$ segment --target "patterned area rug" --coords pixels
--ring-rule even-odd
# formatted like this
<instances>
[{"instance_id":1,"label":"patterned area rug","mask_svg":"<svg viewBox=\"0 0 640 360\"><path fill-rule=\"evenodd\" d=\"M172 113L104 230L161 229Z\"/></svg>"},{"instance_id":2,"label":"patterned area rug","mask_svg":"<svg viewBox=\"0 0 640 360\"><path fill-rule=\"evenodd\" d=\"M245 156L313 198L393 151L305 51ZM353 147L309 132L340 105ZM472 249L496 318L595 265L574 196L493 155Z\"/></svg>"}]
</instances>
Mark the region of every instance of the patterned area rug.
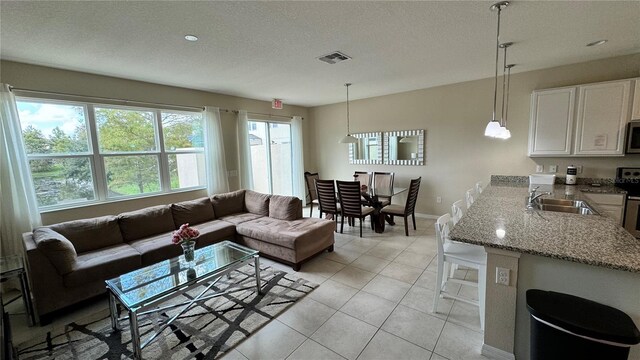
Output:
<instances>
[{"instance_id":1,"label":"patterned area rug","mask_svg":"<svg viewBox=\"0 0 640 360\"><path fill-rule=\"evenodd\" d=\"M313 290L318 285L284 272L267 267L262 272L262 295L257 294L254 287L249 290L242 290L204 301L194 306L170 325L153 341L141 351L144 359L213 359L221 357L224 353L274 318L284 310ZM121 331L112 332L111 328L108 309L85 320L68 324L57 331L50 332L43 338L34 339L18 346L19 359L101 359L118 360L132 358L131 338L127 319L120 322ZM214 288L221 291L255 285L254 268L250 266L245 266L232 273L231 279L223 277ZM171 317L179 312L179 307L140 317L140 332L143 342L156 330L160 328L160 322ZM176 297L162 304L184 302L196 296L203 287L196 287L183 296Z\"/></svg>"}]
</instances>

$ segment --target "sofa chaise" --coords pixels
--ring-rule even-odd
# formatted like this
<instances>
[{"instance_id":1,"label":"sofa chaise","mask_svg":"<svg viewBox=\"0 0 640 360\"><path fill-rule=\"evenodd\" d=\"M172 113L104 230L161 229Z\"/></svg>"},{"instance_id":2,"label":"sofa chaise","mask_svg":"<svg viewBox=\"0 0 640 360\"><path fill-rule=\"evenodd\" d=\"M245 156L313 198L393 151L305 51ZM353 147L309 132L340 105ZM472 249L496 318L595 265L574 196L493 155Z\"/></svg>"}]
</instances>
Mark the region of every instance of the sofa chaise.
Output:
<instances>
[{"instance_id":1,"label":"sofa chaise","mask_svg":"<svg viewBox=\"0 0 640 360\"><path fill-rule=\"evenodd\" d=\"M167 205L156 206L117 215L71 221L37 228L32 232L23 234L26 261L36 310L40 318L60 309L106 292L104 281L142 267L180 255L182 251L181 247L171 242L171 235L181 224L188 223L199 230L200 235L196 240L196 249L225 240L231 240L259 251L260 255L291 265L294 270L299 270L302 263L325 250L333 251L335 226L333 221L321 219L302 217L302 201L295 197L264 194L248 190L240 190L233 192Z\"/></svg>"}]
</instances>

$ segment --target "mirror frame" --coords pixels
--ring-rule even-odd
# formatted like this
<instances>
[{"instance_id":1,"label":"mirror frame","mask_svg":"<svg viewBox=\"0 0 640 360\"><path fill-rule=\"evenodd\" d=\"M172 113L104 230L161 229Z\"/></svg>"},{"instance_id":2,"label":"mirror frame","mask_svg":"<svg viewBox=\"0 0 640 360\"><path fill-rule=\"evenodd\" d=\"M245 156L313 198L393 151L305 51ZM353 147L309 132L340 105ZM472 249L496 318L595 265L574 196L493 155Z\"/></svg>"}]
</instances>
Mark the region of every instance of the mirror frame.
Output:
<instances>
[{"instance_id":1,"label":"mirror frame","mask_svg":"<svg viewBox=\"0 0 640 360\"><path fill-rule=\"evenodd\" d=\"M383 164L383 156L384 148L382 132L370 132L368 133L352 133L351 135L357 139L373 137L377 138L380 149L378 153L377 159L355 159L355 144L349 144L349 164Z\"/></svg>"},{"instance_id":2,"label":"mirror frame","mask_svg":"<svg viewBox=\"0 0 640 360\"><path fill-rule=\"evenodd\" d=\"M425 164L424 156L425 154L425 139L424 134L426 130L421 129L417 130L405 130L384 132L383 135L384 145L383 149L384 157L384 164L393 165L407 165L420 166ZM394 136L400 136L404 137L411 136L417 136L418 144L418 151L416 159L406 160L389 160L389 139Z\"/></svg>"}]
</instances>

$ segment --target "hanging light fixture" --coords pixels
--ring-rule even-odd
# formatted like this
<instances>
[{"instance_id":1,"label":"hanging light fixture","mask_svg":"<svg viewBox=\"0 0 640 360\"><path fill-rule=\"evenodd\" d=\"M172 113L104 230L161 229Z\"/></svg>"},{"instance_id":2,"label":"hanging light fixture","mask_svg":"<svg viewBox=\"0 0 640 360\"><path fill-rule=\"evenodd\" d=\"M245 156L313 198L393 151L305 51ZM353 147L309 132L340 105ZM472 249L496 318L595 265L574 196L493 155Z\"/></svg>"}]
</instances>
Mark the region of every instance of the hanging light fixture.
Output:
<instances>
[{"instance_id":1,"label":"hanging light fixture","mask_svg":"<svg viewBox=\"0 0 640 360\"><path fill-rule=\"evenodd\" d=\"M349 144L358 142L357 138L353 137L350 133L349 122L350 121L349 116L349 86L353 85L352 84L347 82L344 86L346 87L347 101L346 99L347 119L347 135L340 140L339 143L347 143Z\"/></svg>"},{"instance_id":2,"label":"hanging light fixture","mask_svg":"<svg viewBox=\"0 0 640 360\"><path fill-rule=\"evenodd\" d=\"M502 79L503 77L502 91L502 100L501 115L500 128L498 132L495 137L501 139L508 139L512 136L510 132L506 126L506 120L505 107L508 108L508 97L506 89L507 79L506 73L507 67L506 61L507 59L507 49L514 43L510 42L499 44L499 47L503 49L504 56L503 61L503 72ZM507 98L505 101L505 96L507 96Z\"/></svg>"},{"instance_id":3,"label":"hanging light fixture","mask_svg":"<svg viewBox=\"0 0 640 360\"><path fill-rule=\"evenodd\" d=\"M504 122L505 132L504 132L502 137L500 138L507 139L511 137L511 135L510 131L506 128L507 124L508 114L509 96L510 88L510 78L511 68L515 66L515 64L511 64L507 65L504 66L507 70L507 84L506 97L505 104L506 102L504 113Z\"/></svg>"},{"instance_id":4,"label":"hanging light fixture","mask_svg":"<svg viewBox=\"0 0 640 360\"><path fill-rule=\"evenodd\" d=\"M492 118L487 125L485 129L485 136L496 137L500 133L500 129L501 125L496 118L497 98L498 74L499 53L499 49L500 41L499 43L500 27L500 19L501 11L509 5L509 1L502 1L494 4L489 8L492 10L497 10L497 15L498 19L497 24L496 45L495 66L494 96L493 107L493 114Z\"/></svg>"}]
</instances>

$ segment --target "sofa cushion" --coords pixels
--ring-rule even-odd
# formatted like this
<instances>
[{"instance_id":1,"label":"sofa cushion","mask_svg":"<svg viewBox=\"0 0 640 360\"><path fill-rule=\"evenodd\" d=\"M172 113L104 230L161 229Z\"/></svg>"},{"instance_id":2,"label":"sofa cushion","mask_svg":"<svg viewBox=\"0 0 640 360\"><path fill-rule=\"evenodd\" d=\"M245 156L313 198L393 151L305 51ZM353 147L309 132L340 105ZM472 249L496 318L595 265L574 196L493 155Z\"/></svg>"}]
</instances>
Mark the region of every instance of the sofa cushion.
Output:
<instances>
[{"instance_id":1,"label":"sofa cushion","mask_svg":"<svg viewBox=\"0 0 640 360\"><path fill-rule=\"evenodd\" d=\"M332 233L335 228L335 223L329 220L314 218L306 218L290 221L281 220L268 217L263 217L258 219L241 223L236 226L236 230L238 234L280 246L295 250L300 243L311 242L315 239L323 237L327 233Z\"/></svg>"},{"instance_id":2,"label":"sofa cushion","mask_svg":"<svg viewBox=\"0 0 640 360\"><path fill-rule=\"evenodd\" d=\"M128 244L135 249L141 256L141 262L144 267L158 262L178 256L182 254L182 246L172 243L171 239L172 235L172 232L168 232L141 239L135 240Z\"/></svg>"},{"instance_id":3,"label":"sofa cushion","mask_svg":"<svg viewBox=\"0 0 640 360\"><path fill-rule=\"evenodd\" d=\"M235 225L248 221L254 220L263 217L263 216L246 212L247 213L239 213L228 215L224 217L218 219Z\"/></svg>"},{"instance_id":4,"label":"sofa cushion","mask_svg":"<svg viewBox=\"0 0 640 360\"><path fill-rule=\"evenodd\" d=\"M302 201L296 197L290 196L272 195L270 199L269 206L269 217L282 220L296 220L302 218Z\"/></svg>"},{"instance_id":5,"label":"sofa cushion","mask_svg":"<svg viewBox=\"0 0 640 360\"><path fill-rule=\"evenodd\" d=\"M244 212L244 202L245 190L239 190L237 191L220 194L215 194L211 197L211 201L213 205L215 215L219 218L228 215L237 213Z\"/></svg>"},{"instance_id":6,"label":"sofa cushion","mask_svg":"<svg viewBox=\"0 0 640 360\"><path fill-rule=\"evenodd\" d=\"M123 238L119 228L116 216L105 216L95 218L76 220L60 223L48 227L67 238L73 245L78 254L87 252L123 243Z\"/></svg>"},{"instance_id":7,"label":"sofa cushion","mask_svg":"<svg viewBox=\"0 0 640 360\"><path fill-rule=\"evenodd\" d=\"M234 225L224 221L218 220L211 221L193 226L196 229L201 233L196 239L196 248L200 248L220 242L224 240L234 240L236 232Z\"/></svg>"},{"instance_id":8,"label":"sofa cushion","mask_svg":"<svg viewBox=\"0 0 640 360\"><path fill-rule=\"evenodd\" d=\"M171 231L176 229L173 219L171 209L169 205L161 205L130 212L122 213L118 215L118 220L122 236L126 242L144 238Z\"/></svg>"},{"instance_id":9,"label":"sofa cushion","mask_svg":"<svg viewBox=\"0 0 640 360\"><path fill-rule=\"evenodd\" d=\"M141 258L139 253L134 248L127 244L121 244L119 245L111 246L84 254L78 256L75 269L64 276L64 282L65 286L72 287L83 286L91 282L107 280L123 274L132 271L141 267Z\"/></svg>"},{"instance_id":10,"label":"sofa cushion","mask_svg":"<svg viewBox=\"0 0 640 360\"><path fill-rule=\"evenodd\" d=\"M171 209L175 226L178 227L183 224L188 223L193 225L213 220L215 216L211 200L207 197L199 199L172 204Z\"/></svg>"},{"instance_id":11,"label":"sofa cushion","mask_svg":"<svg viewBox=\"0 0 640 360\"><path fill-rule=\"evenodd\" d=\"M266 194L248 190L246 190L244 202L246 211L255 214L263 216L269 216L269 200L271 196L270 194Z\"/></svg>"},{"instance_id":12,"label":"sofa cushion","mask_svg":"<svg viewBox=\"0 0 640 360\"><path fill-rule=\"evenodd\" d=\"M38 250L42 251L44 254L54 266L60 275L64 275L71 272L75 265L77 257L76 251L72 243L62 235L55 231L47 227L40 227L33 230L33 238Z\"/></svg>"}]
</instances>

